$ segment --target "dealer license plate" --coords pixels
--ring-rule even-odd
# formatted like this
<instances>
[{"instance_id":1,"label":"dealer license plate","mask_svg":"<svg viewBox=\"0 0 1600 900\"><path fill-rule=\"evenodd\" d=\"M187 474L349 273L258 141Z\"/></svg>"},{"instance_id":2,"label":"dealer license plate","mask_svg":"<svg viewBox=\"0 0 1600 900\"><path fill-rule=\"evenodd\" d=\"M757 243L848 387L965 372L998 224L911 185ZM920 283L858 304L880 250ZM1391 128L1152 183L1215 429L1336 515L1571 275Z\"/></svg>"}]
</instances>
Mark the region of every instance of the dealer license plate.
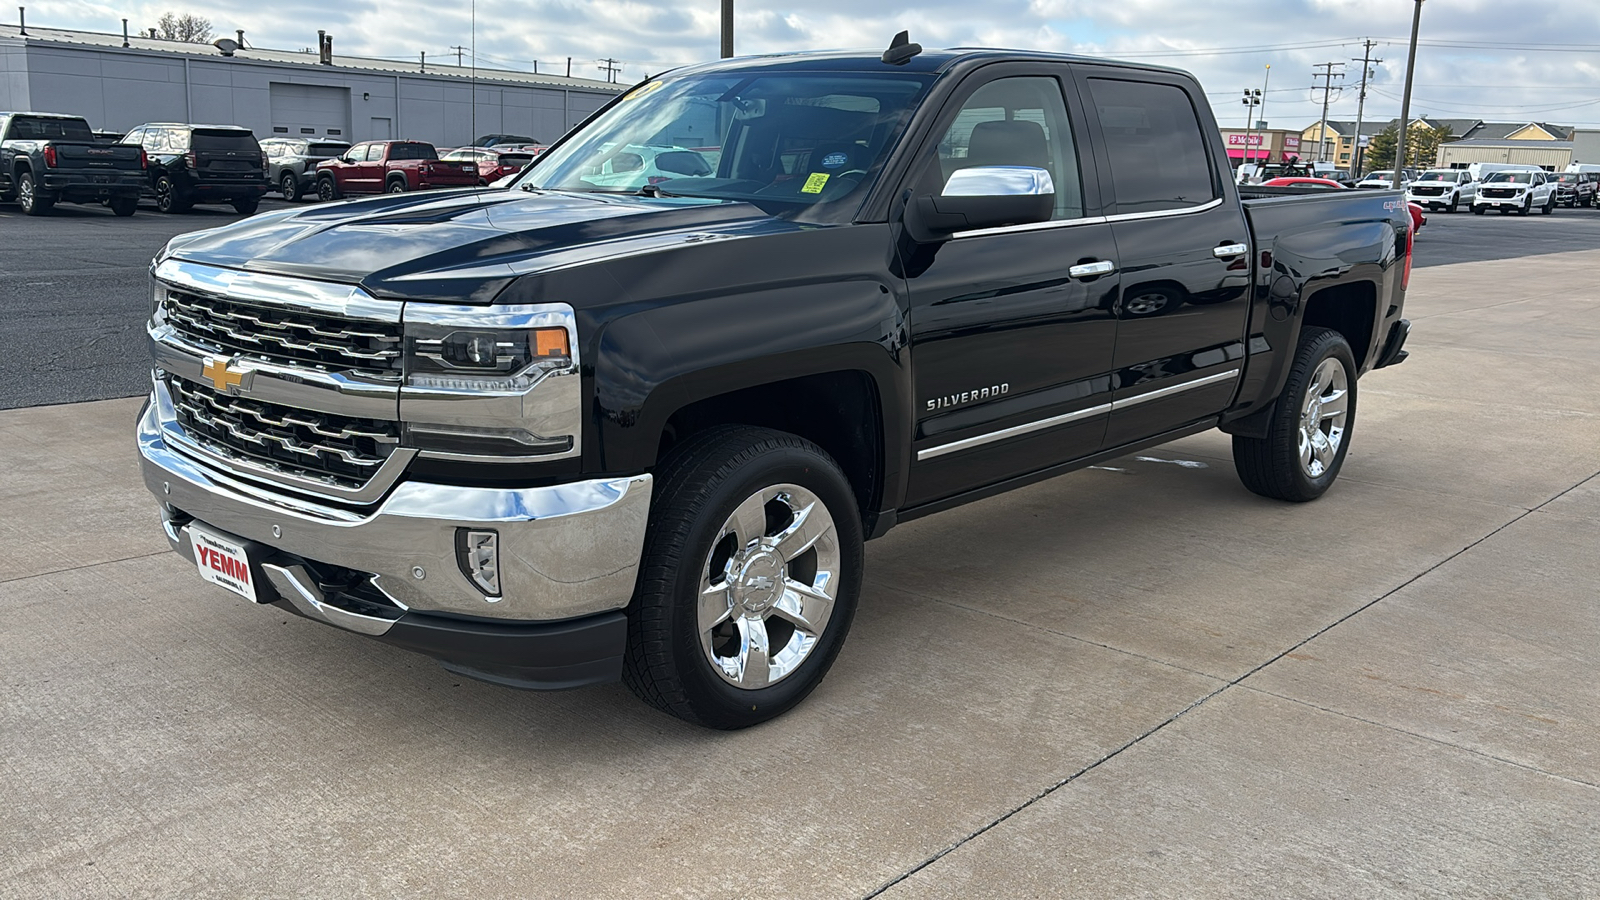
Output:
<instances>
[{"instance_id":1,"label":"dealer license plate","mask_svg":"<svg viewBox=\"0 0 1600 900\"><path fill-rule=\"evenodd\" d=\"M257 600L256 592L248 556L244 547L235 541L191 524L188 529L199 573L204 580L227 589L253 602Z\"/></svg>"}]
</instances>

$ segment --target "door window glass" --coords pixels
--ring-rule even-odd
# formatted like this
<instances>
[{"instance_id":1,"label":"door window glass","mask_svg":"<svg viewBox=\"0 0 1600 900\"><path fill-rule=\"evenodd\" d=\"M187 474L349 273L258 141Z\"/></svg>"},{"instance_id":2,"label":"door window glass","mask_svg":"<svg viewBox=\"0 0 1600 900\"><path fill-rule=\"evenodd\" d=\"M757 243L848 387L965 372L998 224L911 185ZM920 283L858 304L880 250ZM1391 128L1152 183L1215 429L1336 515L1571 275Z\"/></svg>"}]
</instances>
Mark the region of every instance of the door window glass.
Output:
<instances>
[{"instance_id":1,"label":"door window glass","mask_svg":"<svg viewBox=\"0 0 1600 900\"><path fill-rule=\"evenodd\" d=\"M1055 185L1055 207L1052 219L1080 218L1083 214L1083 201L1076 148L1058 80L1044 76L1000 78L978 88L963 104L938 144L938 185L927 186L937 192L956 170L982 166L1024 166L1046 169Z\"/></svg>"},{"instance_id":2,"label":"door window glass","mask_svg":"<svg viewBox=\"0 0 1600 900\"><path fill-rule=\"evenodd\" d=\"M1105 79L1088 80L1104 136L1118 213L1135 213L1179 209L1204 204L1218 196L1218 186L1208 158L1207 145L1194 108L1186 92L1174 85Z\"/></svg>"}]
</instances>

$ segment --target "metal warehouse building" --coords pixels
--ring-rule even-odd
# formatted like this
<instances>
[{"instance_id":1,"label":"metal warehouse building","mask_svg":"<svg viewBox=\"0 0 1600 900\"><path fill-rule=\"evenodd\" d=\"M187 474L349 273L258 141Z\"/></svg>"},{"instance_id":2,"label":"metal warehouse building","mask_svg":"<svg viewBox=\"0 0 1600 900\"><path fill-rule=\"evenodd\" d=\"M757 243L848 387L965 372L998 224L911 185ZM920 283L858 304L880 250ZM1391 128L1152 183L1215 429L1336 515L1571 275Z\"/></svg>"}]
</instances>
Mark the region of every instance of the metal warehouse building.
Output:
<instances>
[{"instance_id":1,"label":"metal warehouse building","mask_svg":"<svg viewBox=\"0 0 1600 900\"><path fill-rule=\"evenodd\" d=\"M507 133L552 141L626 87L597 80L495 70L409 62L249 48L227 55L212 45L143 38L107 34L33 27L0 26L0 109L81 114L97 129L124 131L149 121L245 125L262 138L273 135L332 137L350 142L396 138L423 140L443 146L465 145L481 134Z\"/></svg>"}]
</instances>

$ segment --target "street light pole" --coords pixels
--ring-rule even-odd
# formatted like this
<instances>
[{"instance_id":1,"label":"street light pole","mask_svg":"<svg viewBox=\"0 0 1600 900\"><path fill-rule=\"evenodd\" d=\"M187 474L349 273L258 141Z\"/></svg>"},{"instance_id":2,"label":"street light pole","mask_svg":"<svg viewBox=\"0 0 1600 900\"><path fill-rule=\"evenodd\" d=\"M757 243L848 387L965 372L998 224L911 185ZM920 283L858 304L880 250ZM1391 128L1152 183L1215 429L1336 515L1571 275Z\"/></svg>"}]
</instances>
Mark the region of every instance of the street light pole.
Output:
<instances>
[{"instance_id":1,"label":"street light pole","mask_svg":"<svg viewBox=\"0 0 1600 900\"><path fill-rule=\"evenodd\" d=\"M1398 133L1398 140L1392 186L1398 189L1401 185L1401 173L1404 168L1407 151L1407 133L1417 44L1423 0L1414 0L1414 12L1407 63L1406 76Z\"/></svg>"},{"instance_id":2,"label":"street light pole","mask_svg":"<svg viewBox=\"0 0 1600 900\"><path fill-rule=\"evenodd\" d=\"M1267 96L1267 87L1270 76L1270 64L1266 64L1266 69L1257 117L1258 123L1265 121L1265 103ZM1263 159L1263 166L1270 161L1270 143L1265 135L1265 127L1261 127L1261 131L1264 154Z\"/></svg>"},{"instance_id":3,"label":"street light pole","mask_svg":"<svg viewBox=\"0 0 1600 900\"><path fill-rule=\"evenodd\" d=\"M721 0L721 58L730 58L734 56L734 36L733 32L734 8L734 0Z\"/></svg>"}]
</instances>

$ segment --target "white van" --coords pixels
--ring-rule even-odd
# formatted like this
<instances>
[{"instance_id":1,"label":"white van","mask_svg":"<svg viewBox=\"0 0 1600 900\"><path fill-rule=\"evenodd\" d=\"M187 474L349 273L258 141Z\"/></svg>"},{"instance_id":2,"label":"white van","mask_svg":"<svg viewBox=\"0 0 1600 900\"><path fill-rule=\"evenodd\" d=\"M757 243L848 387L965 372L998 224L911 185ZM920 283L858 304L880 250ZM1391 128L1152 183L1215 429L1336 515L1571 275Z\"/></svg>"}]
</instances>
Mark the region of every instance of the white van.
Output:
<instances>
[{"instance_id":1,"label":"white van","mask_svg":"<svg viewBox=\"0 0 1600 900\"><path fill-rule=\"evenodd\" d=\"M1600 172L1600 164L1594 164L1572 163L1566 167L1565 172L1572 173L1577 173Z\"/></svg>"}]
</instances>

